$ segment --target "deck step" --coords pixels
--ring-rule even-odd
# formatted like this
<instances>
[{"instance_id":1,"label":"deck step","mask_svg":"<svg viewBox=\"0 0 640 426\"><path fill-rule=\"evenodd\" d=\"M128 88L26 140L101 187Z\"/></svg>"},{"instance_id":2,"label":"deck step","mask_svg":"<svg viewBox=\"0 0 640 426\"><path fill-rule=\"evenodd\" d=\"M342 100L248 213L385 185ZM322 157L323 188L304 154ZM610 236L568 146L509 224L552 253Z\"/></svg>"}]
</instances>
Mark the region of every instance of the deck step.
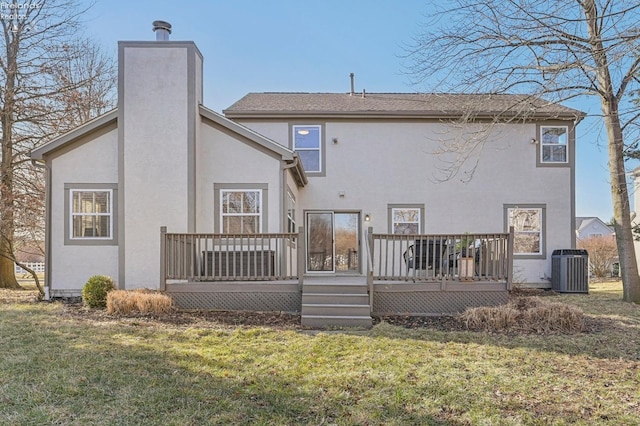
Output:
<instances>
[{"instance_id":1,"label":"deck step","mask_svg":"<svg viewBox=\"0 0 640 426\"><path fill-rule=\"evenodd\" d=\"M328 304L369 305L369 294L365 294L326 293L303 293L302 298L302 304Z\"/></svg>"},{"instance_id":2,"label":"deck step","mask_svg":"<svg viewBox=\"0 0 640 426\"><path fill-rule=\"evenodd\" d=\"M329 327L342 327L365 328L371 328L372 324L372 319L369 315L363 316L336 316L314 315L301 315L301 324L304 326L316 327L320 328Z\"/></svg>"},{"instance_id":3,"label":"deck step","mask_svg":"<svg viewBox=\"0 0 640 426\"><path fill-rule=\"evenodd\" d=\"M302 304L302 315L309 315L332 316L338 317L361 316L370 316L370 308L368 304L349 305L345 304Z\"/></svg>"},{"instance_id":4,"label":"deck step","mask_svg":"<svg viewBox=\"0 0 640 426\"><path fill-rule=\"evenodd\" d=\"M304 281L302 294L301 325L320 328L329 327L345 327L370 328L372 323L370 303L367 284L363 277L349 277L344 280L338 277L334 279L328 279L320 277L314 277Z\"/></svg>"},{"instance_id":5,"label":"deck step","mask_svg":"<svg viewBox=\"0 0 640 426\"><path fill-rule=\"evenodd\" d=\"M367 284L347 284L325 283L318 282L310 283L303 283L303 294L309 293L313 293L317 294L321 293L340 294L367 294Z\"/></svg>"}]
</instances>

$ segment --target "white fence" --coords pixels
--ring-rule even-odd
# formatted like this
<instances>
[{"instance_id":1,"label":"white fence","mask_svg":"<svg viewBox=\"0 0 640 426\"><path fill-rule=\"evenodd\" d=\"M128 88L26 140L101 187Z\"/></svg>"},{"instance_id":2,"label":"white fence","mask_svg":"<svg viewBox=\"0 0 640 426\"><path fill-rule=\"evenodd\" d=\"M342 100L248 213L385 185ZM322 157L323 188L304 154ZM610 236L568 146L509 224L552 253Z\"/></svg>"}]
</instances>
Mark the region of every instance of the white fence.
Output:
<instances>
[{"instance_id":1,"label":"white fence","mask_svg":"<svg viewBox=\"0 0 640 426\"><path fill-rule=\"evenodd\" d=\"M24 262L24 265L32 270L37 273L44 273L45 271L45 263L43 262ZM15 274L17 275L28 274L28 272L16 264L15 265Z\"/></svg>"}]
</instances>

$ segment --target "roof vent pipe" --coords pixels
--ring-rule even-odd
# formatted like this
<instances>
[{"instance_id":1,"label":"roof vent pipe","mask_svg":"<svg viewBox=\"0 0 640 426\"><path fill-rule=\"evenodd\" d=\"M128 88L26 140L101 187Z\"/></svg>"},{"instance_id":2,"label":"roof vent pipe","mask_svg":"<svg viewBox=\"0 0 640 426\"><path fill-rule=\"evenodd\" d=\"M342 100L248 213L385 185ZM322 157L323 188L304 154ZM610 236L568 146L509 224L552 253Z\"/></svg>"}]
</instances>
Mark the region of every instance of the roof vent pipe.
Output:
<instances>
[{"instance_id":1,"label":"roof vent pipe","mask_svg":"<svg viewBox=\"0 0 640 426\"><path fill-rule=\"evenodd\" d=\"M350 96L353 96L354 94L354 74L353 72L349 74L350 78Z\"/></svg>"},{"instance_id":2,"label":"roof vent pipe","mask_svg":"<svg viewBox=\"0 0 640 426\"><path fill-rule=\"evenodd\" d=\"M362 97L364 100L366 92L364 88L362 91Z\"/></svg>"},{"instance_id":3,"label":"roof vent pipe","mask_svg":"<svg viewBox=\"0 0 640 426\"><path fill-rule=\"evenodd\" d=\"M165 21L157 20L153 22L153 30L156 35L156 41L168 41L171 33L171 24Z\"/></svg>"}]
</instances>

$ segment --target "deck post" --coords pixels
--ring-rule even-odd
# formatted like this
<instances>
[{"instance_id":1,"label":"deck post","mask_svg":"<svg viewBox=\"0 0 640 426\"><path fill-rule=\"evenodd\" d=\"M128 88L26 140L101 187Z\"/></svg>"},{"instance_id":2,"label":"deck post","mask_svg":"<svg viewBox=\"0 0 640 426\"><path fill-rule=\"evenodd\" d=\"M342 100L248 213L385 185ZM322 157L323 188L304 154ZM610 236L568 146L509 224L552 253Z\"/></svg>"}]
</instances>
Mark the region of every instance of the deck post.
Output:
<instances>
[{"instance_id":1,"label":"deck post","mask_svg":"<svg viewBox=\"0 0 640 426\"><path fill-rule=\"evenodd\" d=\"M166 240L167 226L161 226L160 231L160 284L159 288L161 292L166 290Z\"/></svg>"},{"instance_id":2,"label":"deck post","mask_svg":"<svg viewBox=\"0 0 640 426\"><path fill-rule=\"evenodd\" d=\"M304 235L304 227L302 226L298 228L298 245L297 268L299 287L302 292L303 285L305 268L306 248L306 243Z\"/></svg>"},{"instance_id":3,"label":"deck post","mask_svg":"<svg viewBox=\"0 0 640 426\"><path fill-rule=\"evenodd\" d=\"M367 229L366 235L367 243L367 255L368 259L367 264L367 283L369 298L370 312L373 312L374 291L373 280L373 276L374 270L373 264L374 252L373 227L369 226Z\"/></svg>"},{"instance_id":4,"label":"deck post","mask_svg":"<svg viewBox=\"0 0 640 426\"><path fill-rule=\"evenodd\" d=\"M507 248L507 290L511 291L513 280L513 263L514 241L514 228L512 225L509 229L509 234Z\"/></svg>"}]
</instances>

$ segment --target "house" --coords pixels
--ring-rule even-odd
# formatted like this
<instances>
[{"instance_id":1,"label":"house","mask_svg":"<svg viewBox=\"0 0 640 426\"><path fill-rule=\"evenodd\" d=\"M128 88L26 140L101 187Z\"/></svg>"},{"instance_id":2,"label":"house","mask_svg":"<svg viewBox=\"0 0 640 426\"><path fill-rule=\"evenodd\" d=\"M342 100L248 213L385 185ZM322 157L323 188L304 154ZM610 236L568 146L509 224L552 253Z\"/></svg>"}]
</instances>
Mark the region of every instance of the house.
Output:
<instances>
[{"instance_id":1,"label":"house","mask_svg":"<svg viewBox=\"0 0 640 426\"><path fill-rule=\"evenodd\" d=\"M589 261L590 275L595 276L599 278L607 276L618 277L620 268L619 259L616 245L615 232L613 226L608 225L597 217L576 217L576 238L578 248L587 250L589 257Z\"/></svg>"},{"instance_id":2,"label":"house","mask_svg":"<svg viewBox=\"0 0 640 426\"><path fill-rule=\"evenodd\" d=\"M158 288L168 292L180 306L198 308L273 310L302 312L303 325L371 325L371 313L436 314L459 311L468 306L503 303L513 282L548 287L553 249L575 247L575 127L584 114L569 108L521 95L326 93L250 93L219 114L202 105L203 59L195 43L162 40L119 43L118 107L114 110L33 151L32 159L45 165L47 172L47 261L46 288L50 297L78 295L89 276L100 273L114 277L121 289ZM445 141L470 146L469 168L460 168L452 178L442 179L440 173L455 152L436 154ZM473 123L460 120L471 115Z\"/></svg>"},{"instance_id":3,"label":"house","mask_svg":"<svg viewBox=\"0 0 640 426\"><path fill-rule=\"evenodd\" d=\"M597 217L576 217L576 239L581 240L598 236L614 236L615 232L612 227L608 225L599 218Z\"/></svg>"}]
</instances>

